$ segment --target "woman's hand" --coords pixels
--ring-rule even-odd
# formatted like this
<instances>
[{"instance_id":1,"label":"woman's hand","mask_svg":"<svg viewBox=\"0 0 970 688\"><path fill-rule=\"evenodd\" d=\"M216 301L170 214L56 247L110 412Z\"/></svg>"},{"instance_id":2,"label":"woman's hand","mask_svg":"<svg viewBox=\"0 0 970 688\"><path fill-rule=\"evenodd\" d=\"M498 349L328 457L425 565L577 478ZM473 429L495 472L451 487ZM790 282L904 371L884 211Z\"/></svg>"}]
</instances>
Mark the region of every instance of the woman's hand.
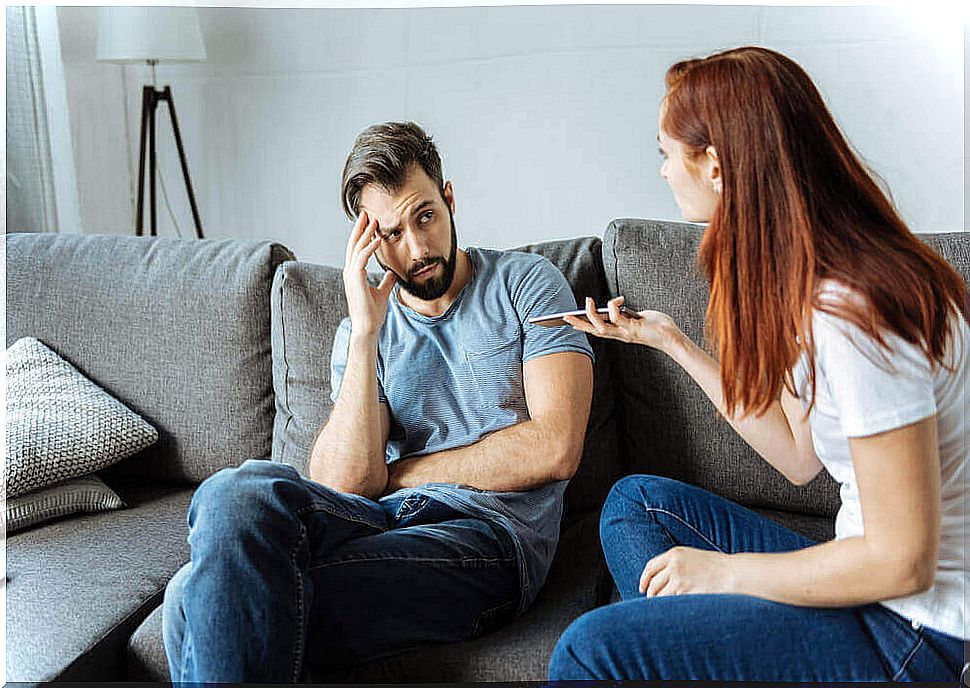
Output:
<instances>
[{"instance_id":1,"label":"woman's hand","mask_svg":"<svg viewBox=\"0 0 970 688\"><path fill-rule=\"evenodd\" d=\"M608 319L597 313L597 307L593 299L587 297L585 304L586 314L589 322L572 316L565 316L564 321L576 329L598 337L614 339L625 342L645 345L665 352L669 351L671 346L682 333L673 320L667 315L658 311L647 310L638 312L638 317L632 317L619 310L624 301L624 296L619 296L607 302Z\"/></svg>"},{"instance_id":2,"label":"woman's hand","mask_svg":"<svg viewBox=\"0 0 970 688\"><path fill-rule=\"evenodd\" d=\"M343 270L343 281L353 330L358 334L371 335L379 330L386 316L388 299L396 279L394 272L388 271L377 288L372 287L367 279L366 266L369 259L376 251L380 244L381 238L377 231L378 225L376 219L370 219L365 211L361 211L348 240L345 263Z\"/></svg>"},{"instance_id":3,"label":"woman's hand","mask_svg":"<svg viewBox=\"0 0 970 688\"><path fill-rule=\"evenodd\" d=\"M691 594L733 593L732 559L730 555L718 552L679 546L666 551L647 562L639 582L639 591L648 597Z\"/></svg>"}]
</instances>

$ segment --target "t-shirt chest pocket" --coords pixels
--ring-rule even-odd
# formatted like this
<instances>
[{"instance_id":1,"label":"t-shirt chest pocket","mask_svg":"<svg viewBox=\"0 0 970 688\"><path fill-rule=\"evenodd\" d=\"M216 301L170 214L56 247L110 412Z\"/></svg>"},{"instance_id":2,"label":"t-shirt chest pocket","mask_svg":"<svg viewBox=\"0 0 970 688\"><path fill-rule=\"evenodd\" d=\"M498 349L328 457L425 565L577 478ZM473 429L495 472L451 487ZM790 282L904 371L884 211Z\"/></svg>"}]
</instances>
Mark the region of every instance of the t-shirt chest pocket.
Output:
<instances>
[{"instance_id":1,"label":"t-shirt chest pocket","mask_svg":"<svg viewBox=\"0 0 970 688\"><path fill-rule=\"evenodd\" d=\"M465 359L478 392L480 402L485 406L509 408L520 405L522 401L522 341L517 337L504 341L486 343L479 342L472 346L465 346Z\"/></svg>"}]
</instances>

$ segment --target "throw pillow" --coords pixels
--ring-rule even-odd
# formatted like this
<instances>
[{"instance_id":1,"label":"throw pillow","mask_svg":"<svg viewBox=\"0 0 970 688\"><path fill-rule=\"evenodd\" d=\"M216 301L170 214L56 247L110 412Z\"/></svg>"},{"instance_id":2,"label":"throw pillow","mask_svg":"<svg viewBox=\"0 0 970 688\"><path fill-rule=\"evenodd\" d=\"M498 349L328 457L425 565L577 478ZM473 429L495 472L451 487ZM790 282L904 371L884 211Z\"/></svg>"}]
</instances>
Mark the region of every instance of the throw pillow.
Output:
<instances>
[{"instance_id":1,"label":"throw pillow","mask_svg":"<svg viewBox=\"0 0 970 688\"><path fill-rule=\"evenodd\" d=\"M6 529L8 534L48 520L81 512L93 512L121 508L125 506L121 498L98 477L93 475L61 483L11 499L6 502Z\"/></svg>"},{"instance_id":2,"label":"throw pillow","mask_svg":"<svg viewBox=\"0 0 970 688\"><path fill-rule=\"evenodd\" d=\"M132 455L157 441L157 431L139 416L84 376L71 365L37 339L28 337L18 340L7 350L6 373L7 390L6 411L6 474L8 499L73 478L93 473Z\"/></svg>"}]
</instances>

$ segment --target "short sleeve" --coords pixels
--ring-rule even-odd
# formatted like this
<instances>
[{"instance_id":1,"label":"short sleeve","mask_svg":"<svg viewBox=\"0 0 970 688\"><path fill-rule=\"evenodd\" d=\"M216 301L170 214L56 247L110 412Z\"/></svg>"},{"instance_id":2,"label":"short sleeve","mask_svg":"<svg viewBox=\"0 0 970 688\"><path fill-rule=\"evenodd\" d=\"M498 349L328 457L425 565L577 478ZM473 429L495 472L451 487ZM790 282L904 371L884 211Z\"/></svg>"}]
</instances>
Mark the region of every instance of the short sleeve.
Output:
<instances>
[{"instance_id":1,"label":"short sleeve","mask_svg":"<svg viewBox=\"0 0 970 688\"><path fill-rule=\"evenodd\" d=\"M848 437L861 437L881 433L919 421L937 412L933 371L925 352L894 334L884 336L890 347L889 352L852 323L828 314L817 313L813 321L813 333L816 350L816 366L824 377L844 434Z\"/></svg>"},{"instance_id":2,"label":"short sleeve","mask_svg":"<svg viewBox=\"0 0 970 688\"><path fill-rule=\"evenodd\" d=\"M594 354L585 334L568 326L550 327L531 324L527 321L533 317L577 309L576 300L568 283L560 271L547 258L541 257L515 286L512 294L513 304L522 324L524 334L523 363L531 359L550 354L571 351L583 353L594 360Z\"/></svg>"},{"instance_id":3,"label":"short sleeve","mask_svg":"<svg viewBox=\"0 0 970 688\"><path fill-rule=\"evenodd\" d=\"M345 372L349 351L351 328L351 319L347 316L340 323L335 333L330 362L331 401L336 402ZM388 404L380 378L378 381L378 395L380 403Z\"/></svg>"}]
</instances>

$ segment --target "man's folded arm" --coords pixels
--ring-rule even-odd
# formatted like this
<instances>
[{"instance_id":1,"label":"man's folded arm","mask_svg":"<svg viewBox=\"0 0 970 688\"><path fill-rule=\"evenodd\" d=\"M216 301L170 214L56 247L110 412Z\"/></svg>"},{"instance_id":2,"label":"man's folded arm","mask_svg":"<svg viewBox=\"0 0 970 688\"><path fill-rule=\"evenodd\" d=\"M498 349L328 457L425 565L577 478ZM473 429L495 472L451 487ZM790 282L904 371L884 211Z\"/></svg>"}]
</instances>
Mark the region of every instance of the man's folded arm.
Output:
<instances>
[{"instance_id":1,"label":"man's folded arm","mask_svg":"<svg viewBox=\"0 0 970 688\"><path fill-rule=\"evenodd\" d=\"M376 365L377 340L375 335L357 337L350 334L346 365L333 410L327 422L317 434L311 450L308 471L310 479L342 492L348 492L375 499L385 492L388 477L385 456L390 427L390 419L387 404L379 401Z\"/></svg>"},{"instance_id":2,"label":"man's folded arm","mask_svg":"<svg viewBox=\"0 0 970 688\"><path fill-rule=\"evenodd\" d=\"M592 397L593 369L590 357L583 353L568 351L539 356L523 364L523 383L530 419L491 434L471 445L396 461L388 467L387 492L434 482L455 483L485 490L504 491L528 490L550 482L572 478L579 466Z\"/></svg>"}]
</instances>

